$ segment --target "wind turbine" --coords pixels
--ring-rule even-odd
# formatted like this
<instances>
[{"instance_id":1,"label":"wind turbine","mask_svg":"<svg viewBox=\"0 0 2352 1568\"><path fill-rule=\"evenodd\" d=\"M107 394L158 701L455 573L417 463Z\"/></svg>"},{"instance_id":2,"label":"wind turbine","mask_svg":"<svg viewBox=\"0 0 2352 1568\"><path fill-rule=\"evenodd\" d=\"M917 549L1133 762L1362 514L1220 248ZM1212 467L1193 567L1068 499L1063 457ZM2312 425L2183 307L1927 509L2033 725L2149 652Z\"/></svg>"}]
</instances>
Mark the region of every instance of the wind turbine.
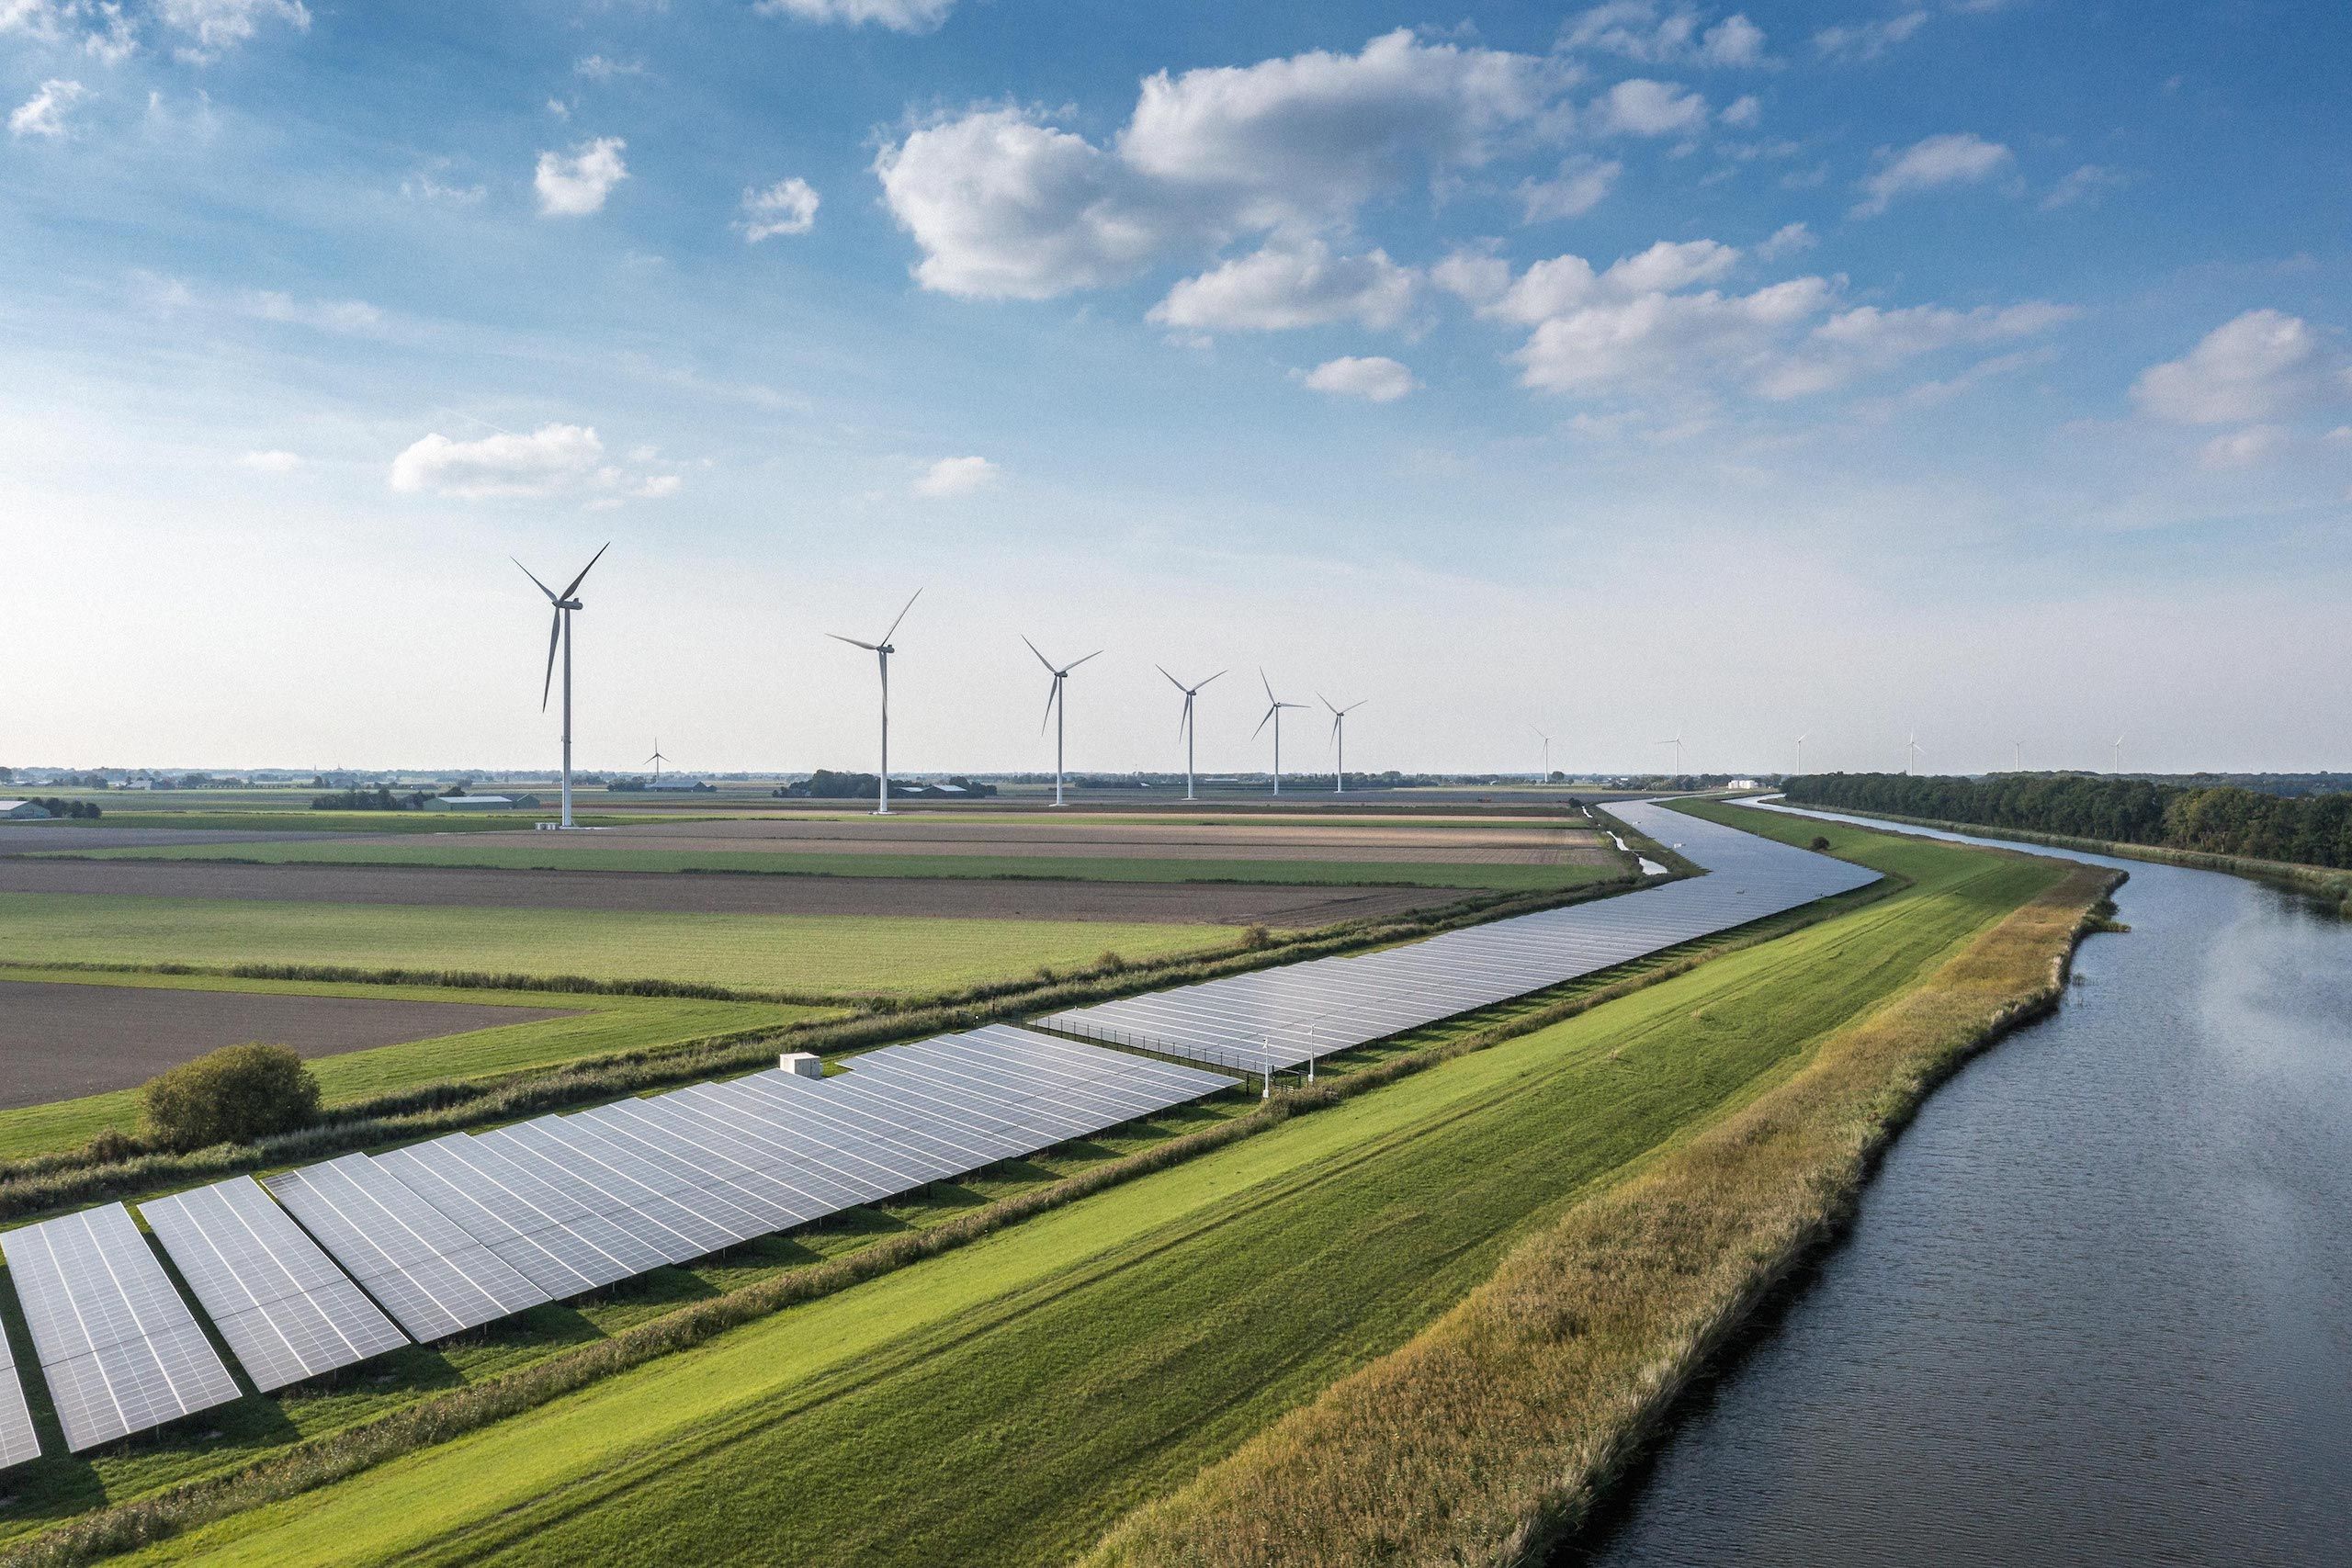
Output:
<instances>
[{"instance_id":1,"label":"wind turbine","mask_svg":"<svg viewBox=\"0 0 2352 1568\"><path fill-rule=\"evenodd\" d=\"M2120 748L2125 738L2120 734L2112 743L2111 760L2111 772L2120 775Z\"/></svg>"},{"instance_id":2,"label":"wind turbine","mask_svg":"<svg viewBox=\"0 0 2352 1568\"><path fill-rule=\"evenodd\" d=\"M1064 728L1061 721L1066 718L1066 704L1063 700L1064 681L1072 671L1103 650L1098 649L1066 666L1057 668L1024 635L1023 639L1051 676L1046 719L1055 724L1057 750L1055 807L1063 806L1063 746Z\"/></svg>"},{"instance_id":3,"label":"wind turbine","mask_svg":"<svg viewBox=\"0 0 2352 1568\"><path fill-rule=\"evenodd\" d=\"M1317 698L1334 716L1332 734L1336 749L1335 794L1344 793L1344 720L1348 714L1362 706L1366 699L1361 700L1343 708L1335 706L1318 693Z\"/></svg>"},{"instance_id":4,"label":"wind turbine","mask_svg":"<svg viewBox=\"0 0 2352 1568\"><path fill-rule=\"evenodd\" d=\"M889 657L895 650L890 638L922 590L919 587L879 640L869 642L838 634L827 634L833 638L876 653L880 678L880 773L877 787L876 815L888 815L888 794L889 776L888 761L888 668Z\"/></svg>"},{"instance_id":5,"label":"wind turbine","mask_svg":"<svg viewBox=\"0 0 2352 1568\"><path fill-rule=\"evenodd\" d=\"M1910 733L1906 742L1905 770L1906 775L1911 774L1913 763L1923 755L1916 739L1916 729Z\"/></svg>"},{"instance_id":6,"label":"wind turbine","mask_svg":"<svg viewBox=\"0 0 2352 1568\"><path fill-rule=\"evenodd\" d=\"M656 750L646 761L653 764L653 779L658 782L660 775L660 765L668 759L659 750L658 738L656 738Z\"/></svg>"},{"instance_id":7,"label":"wind turbine","mask_svg":"<svg viewBox=\"0 0 2352 1568\"><path fill-rule=\"evenodd\" d=\"M553 612L546 675L543 681L542 712L546 711L553 676L559 642L561 646L565 682L562 717L561 829L573 829L571 771L572 732L571 615L584 606L574 595L586 576L609 546L609 540L560 594L550 590L515 558L509 557L549 600Z\"/></svg>"},{"instance_id":8,"label":"wind turbine","mask_svg":"<svg viewBox=\"0 0 2352 1568\"><path fill-rule=\"evenodd\" d=\"M1552 771L1549 761L1549 749L1551 738L1539 728L1531 726L1531 729L1538 735L1543 744L1544 769L1538 782L1542 784L1548 784Z\"/></svg>"},{"instance_id":9,"label":"wind turbine","mask_svg":"<svg viewBox=\"0 0 2352 1568\"><path fill-rule=\"evenodd\" d=\"M1272 779L1272 795L1279 796L1281 777L1280 758L1280 713L1285 709L1305 708L1306 705L1286 702L1276 697L1261 667L1261 682L1269 698L1269 707L1253 734L1253 739L1263 731L1269 720L1274 724L1274 762Z\"/></svg>"},{"instance_id":10,"label":"wind turbine","mask_svg":"<svg viewBox=\"0 0 2352 1568\"><path fill-rule=\"evenodd\" d=\"M1655 743L1661 746L1670 745L1675 748L1675 776L1680 776L1682 773L1682 750L1683 741L1679 736L1675 738L1658 740Z\"/></svg>"},{"instance_id":11,"label":"wind turbine","mask_svg":"<svg viewBox=\"0 0 2352 1568\"><path fill-rule=\"evenodd\" d=\"M2014 741L2015 756L2015 771L2021 773L2023 770L2022 756L2022 740Z\"/></svg>"},{"instance_id":12,"label":"wind turbine","mask_svg":"<svg viewBox=\"0 0 2352 1568\"><path fill-rule=\"evenodd\" d=\"M1178 735L1186 744L1186 800L1195 799L1193 778L1194 703L1199 691L1227 671L1221 671L1189 688L1162 667L1154 666L1182 693L1184 697Z\"/></svg>"}]
</instances>

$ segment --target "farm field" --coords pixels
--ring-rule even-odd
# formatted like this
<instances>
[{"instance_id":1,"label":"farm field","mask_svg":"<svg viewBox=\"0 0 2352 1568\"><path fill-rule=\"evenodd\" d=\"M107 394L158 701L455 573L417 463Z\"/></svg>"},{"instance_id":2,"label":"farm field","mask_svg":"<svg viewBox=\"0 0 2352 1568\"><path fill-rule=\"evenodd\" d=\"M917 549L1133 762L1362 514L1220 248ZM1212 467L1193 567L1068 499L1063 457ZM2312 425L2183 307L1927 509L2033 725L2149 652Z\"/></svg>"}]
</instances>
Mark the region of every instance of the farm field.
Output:
<instances>
[{"instance_id":1,"label":"farm field","mask_svg":"<svg viewBox=\"0 0 2352 1568\"><path fill-rule=\"evenodd\" d=\"M834 1296L800 1305L475 1434L153 1548L140 1560L236 1562L445 1561L666 1562L728 1559L752 1541L770 1560L928 1563L1067 1562L1133 1505L1165 1491L1340 1375L1395 1347L1487 1275L1514 1237L1786 1075L1826 1035L1907 987L2062 874L2047 864L1854 833L1860 859L1912 881L1904 890L1528 1035L1458 1059Z\"/></svg>"}]
</instances>

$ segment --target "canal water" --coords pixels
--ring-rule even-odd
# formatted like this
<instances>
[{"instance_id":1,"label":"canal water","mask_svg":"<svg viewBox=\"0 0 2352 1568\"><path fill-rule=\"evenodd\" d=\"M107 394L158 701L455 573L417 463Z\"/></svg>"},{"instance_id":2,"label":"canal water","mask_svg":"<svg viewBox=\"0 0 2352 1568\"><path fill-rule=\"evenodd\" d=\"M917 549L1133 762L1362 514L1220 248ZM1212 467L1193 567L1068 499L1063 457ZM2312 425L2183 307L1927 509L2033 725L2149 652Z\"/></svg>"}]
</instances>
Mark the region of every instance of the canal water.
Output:
<instances>
[{"instance_id":1,"label":"canal water","mask_svg":"<svg viewBox=\"0 0 2352 1568\"><path fill-rule=\"evenodd\" d=\"M2061 851L2035 851L2120 866L2132 875L2116 898L2130 932L2088 938L2063 1009L1984 1055L1934 1093L1865 1191L1853 1229L1677 1414L1675 1428L1590 1535L1555 1562L1623 1568L1660 1564L2301 1564L2352 1562L2352 925L2298 895L2226 875Z\"/></svg>"}]
</instances>

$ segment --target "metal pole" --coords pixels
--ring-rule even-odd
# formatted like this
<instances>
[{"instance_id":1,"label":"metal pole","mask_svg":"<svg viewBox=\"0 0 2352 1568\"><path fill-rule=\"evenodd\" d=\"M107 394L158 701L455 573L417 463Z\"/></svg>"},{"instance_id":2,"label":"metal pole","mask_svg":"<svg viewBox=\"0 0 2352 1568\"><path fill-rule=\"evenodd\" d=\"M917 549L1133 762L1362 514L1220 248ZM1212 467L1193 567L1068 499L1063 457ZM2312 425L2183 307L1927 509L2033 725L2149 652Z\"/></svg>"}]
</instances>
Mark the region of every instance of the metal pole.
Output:
<instances>
[{"instance_id":1,"label":"metal pole","mask_svg":"<svg viewBox=\"0 0 2352 1568\"><path fill-rule=\"evenodd\" d=\"M565 689L562 743L561 826L568 829L574 827L572 808L572 669L571 627L571 612L567 609L563 614L563 648Z\"/></svg>"},{"instance_id":2,"label":"metal pole","mask_svg":"<svg viewBox=\"0 0 2352 1568\"><path fill-rule=\"evenodd\" d=\"M1279 796L1281 773L1280 758L1281 708L1277 706L1274 713L1274 755L1272 794Z\"/></svg>"},{"instance_id":3,"label":"metal pole","mask_svg":"<svg viewBox=\"0 0 2352 1568\"><path fill-rule=\"evenodd\" d=\"M1344 720L1342 716L1335 727L1337 749L1337 767L1335 774L1335 794L1344 793Z\"/></svg>"},{"instance_id":4,"label":"metal pole","mask_svg":"<svg viewBox=\"0 0 2352 1568\"><path fill-rule=\"evenodd\" d=\"M1057 772L1055 806L1063 806L1064 720L1066 716L1066 702L1062 675L1057 674L1054 681L1054 693L1056 703Z\"/></svg>"},{"instance_id":5,"label":"metal pole","mask_svg":"<svg viewBox=\"0 0 2352 1568\"><path fill-rule=\"evenodd\" d=\"M1187 801L1194 800L1193 764L1193 745L1195 730L1193 720L1193 694L1189 692L1186 695L1184 716L1186 723L1187 756L1186 776L1187 782Z\"/></svg>"},{"instance_id":6,"label":"metal pole","mask_svg":"<svg viewBox=\"0 0 2352 1568\"><path fill-rule=\"evenodd\" d=\"M881 695L880 774L877 785L877 814L888 814L888 653L877 653L880 675Z\"/></svg>"},{"instance_id":7,"label":"metal pole","mask_svg":"<svg viewBox=\"0 0 2352 1568\"><path fill-rule=\"evenodd\" d=\"M1271 1100L1271 1049L1267 1036L1261 1034L1261 1101Z\"/></svg>"}]
</instances>

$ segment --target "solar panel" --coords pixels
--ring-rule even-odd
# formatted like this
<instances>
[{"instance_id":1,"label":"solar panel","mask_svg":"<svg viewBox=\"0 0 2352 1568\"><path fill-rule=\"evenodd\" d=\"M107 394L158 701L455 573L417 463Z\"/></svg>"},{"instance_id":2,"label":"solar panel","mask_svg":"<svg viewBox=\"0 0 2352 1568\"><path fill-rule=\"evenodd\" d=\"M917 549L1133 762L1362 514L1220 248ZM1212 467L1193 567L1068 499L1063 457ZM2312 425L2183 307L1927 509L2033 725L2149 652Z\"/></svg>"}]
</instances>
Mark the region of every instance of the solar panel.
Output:
<instances>
[{"instance_id":1,"label":"solar panel","mask_svg":"<svg viewBox=\"0 0 2352 1568\"><path fill-rule=\"evenodd\" d=\"M1685 855L1711 873L1603 899L1446 932L1424 941L1372 953L1308 961L1053 1014L1037 1021L1068 1033L1250 1072L1291 1069L1330 1054L1536 991L1876 881L1877 873L1652 804L1632 803L1607 808L1641 832L1679 843Z\"/></svg>"},{"instance_id":2,"label":"solar panel","mask_svg":"<svg viewBox=\"0 0 2352 1568\"><path fill-rule=\"evenodd\" d=\"M400 1179L466 1230L468 1234L555 1299L605 1285L662 1264L665 1256L629 1229L583 1202L564 1187L519 1164L481 1139L457 1134L375 1157Z\"/></svg>"},{"instance_id":3,"label":"solar panel","mask_svg":"<svg viewBox=\"0 0 2352 1568\"><path fill-rule=\"evenodd\" d=\"M0 1332L0 1471L39 1457L40 1446L6 1334Z\"/></svg>"},{"instance_id":4,"label":"solar panel","mask_svg":"<svg viewBox=\"0 0 2352 1568\"><path fill-rule=\"evenodd\" d=\"M241 1397L241 1392L122 1205L116 1203L14 1230L0 1237L70 1450L77 1451Z\"/></svg>"},{"instance_id":5,"label":"solar panel","mask_svg":"<svg viewBox=\"0 0 2352 1568\"><path fill-rule=\"evenodd\" d=\"M141 1213L256 1388L270 1390L404 1346L410 1341L248 1176L143 1203Z\"/></svg>"},{"instance_id":6,"label":"solar panel","mask_svg":"<svg viewBox=\"0 0 2352 1568\"><path fill-rule=\"evenodd\" d=\"M356 1154L265 1179L268 1190L401 1325L420 1341L431 1341L547 1301L550 1297L368 1156Z\"/></svg>"}]
</instances>

